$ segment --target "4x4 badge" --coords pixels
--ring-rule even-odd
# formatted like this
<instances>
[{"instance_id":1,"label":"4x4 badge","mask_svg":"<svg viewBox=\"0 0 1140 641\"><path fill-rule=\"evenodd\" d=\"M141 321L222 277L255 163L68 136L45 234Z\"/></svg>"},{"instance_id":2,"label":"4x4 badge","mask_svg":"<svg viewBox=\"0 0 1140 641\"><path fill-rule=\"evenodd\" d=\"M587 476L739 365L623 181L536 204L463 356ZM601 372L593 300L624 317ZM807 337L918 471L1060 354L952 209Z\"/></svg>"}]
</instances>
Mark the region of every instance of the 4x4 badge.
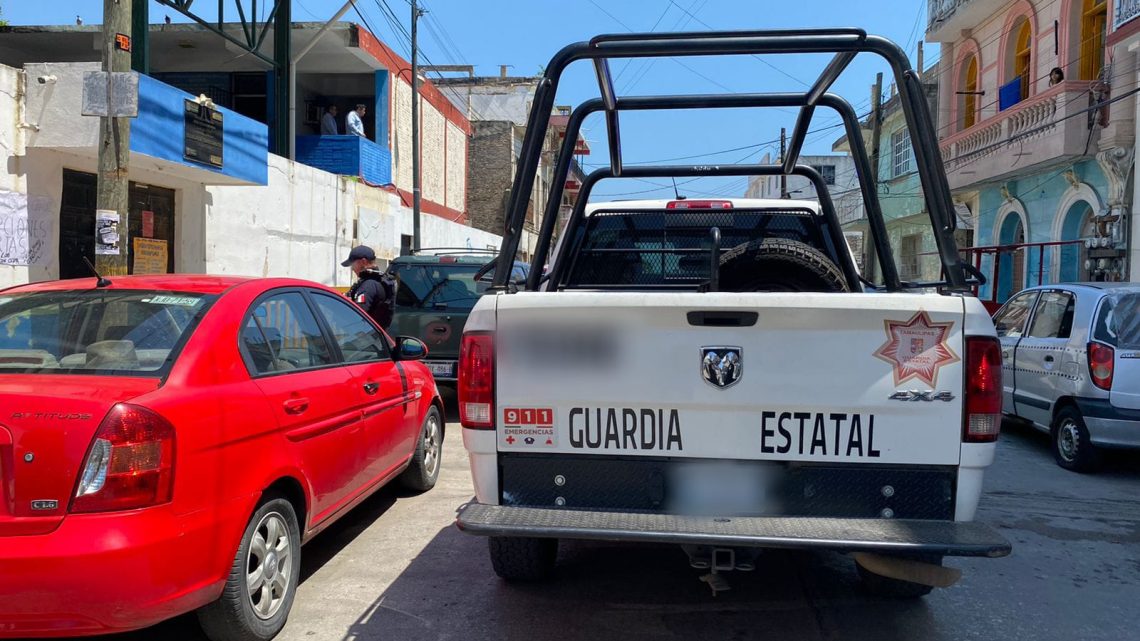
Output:
<instances>
[{"instance_id":1,"label":"4x4 badge","mask_svg":"<svg viewBox=\"0 0 1140 641\"><path fill-rule=\"evenodd\" d=\"M742 376L743 371L742 348L735 346L703 346L701 350L700 370L705 381L717 388L727 388L738 382Z\"/></svg>"}]
</instances>

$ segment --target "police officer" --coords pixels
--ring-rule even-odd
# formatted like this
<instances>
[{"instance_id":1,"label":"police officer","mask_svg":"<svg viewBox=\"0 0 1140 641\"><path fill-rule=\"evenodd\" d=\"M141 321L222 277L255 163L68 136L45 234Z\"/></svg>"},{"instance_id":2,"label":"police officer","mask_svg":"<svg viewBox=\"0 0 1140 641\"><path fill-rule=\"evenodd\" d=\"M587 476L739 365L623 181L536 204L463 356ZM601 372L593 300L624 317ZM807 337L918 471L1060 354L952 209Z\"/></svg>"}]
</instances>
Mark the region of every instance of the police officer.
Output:
<instances>
[{"instance_id":1,"label":"police officer","mask_svg":"<svg viewBox=\"0 0 1140 641\"><path fill-rule=\"evenodd\" d=\"M395 282L393 278L381 272L375 264L376 256L374 251L369 247L361 245L352 249L347 259L340 264L345 267L351 267L358 279L346 295L358 305L386 331L392 321L395 303Z\"/></svg>"}]
</instances>

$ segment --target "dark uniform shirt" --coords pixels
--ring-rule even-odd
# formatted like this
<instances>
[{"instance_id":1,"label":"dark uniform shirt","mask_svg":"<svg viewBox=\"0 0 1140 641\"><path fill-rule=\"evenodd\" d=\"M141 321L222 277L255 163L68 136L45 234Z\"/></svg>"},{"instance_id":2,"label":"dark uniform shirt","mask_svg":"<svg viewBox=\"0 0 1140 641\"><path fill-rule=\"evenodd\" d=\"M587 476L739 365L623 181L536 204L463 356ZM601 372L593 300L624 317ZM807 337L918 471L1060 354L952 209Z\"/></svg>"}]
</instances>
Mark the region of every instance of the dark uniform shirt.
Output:
<instances>
[{"instance_id":1,"label":"dark uniform shirt","mask_svg":"<svg viewBox=\"0 0 1140 641\"><path fill-rule=\"evenodd\" d=\"M387 331L392 319L387 304L388 295L385 286L381 283L378 273L372 274L362 273L359 281L352 287L351 296L354 302L383 328Z\"/></svg>"}]
</instances>

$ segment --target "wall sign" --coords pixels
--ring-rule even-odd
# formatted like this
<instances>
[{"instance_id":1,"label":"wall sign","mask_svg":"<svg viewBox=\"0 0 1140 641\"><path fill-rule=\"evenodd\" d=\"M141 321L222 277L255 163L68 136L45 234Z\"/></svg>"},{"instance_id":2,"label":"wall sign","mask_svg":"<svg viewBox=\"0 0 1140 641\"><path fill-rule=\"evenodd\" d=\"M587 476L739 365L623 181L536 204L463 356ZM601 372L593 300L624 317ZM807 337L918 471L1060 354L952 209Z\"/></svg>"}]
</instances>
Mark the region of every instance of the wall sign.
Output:
<instances>
[{"instance_id":1,"label":"wall sign","mask_svg":"<svg viewBox=\"0 0 1140 641\"><path fill-rule=\"evenodd\" d=\"M185 124L184 159L220 168L223 166L223 116L221 112L191 100L185 100Z\"/></svg>"},{"instance_id":2,"label":"wall sign","mask_svg":"<svg viewBox=\"0 0 1140 641\"><path fill-rule=\"evenodd\" d=\"M141 212L142 231L141 232L142 236L148 238L153 238L154 234L154 221L155 215L153 211L145 210Z\"/></svg>"},{"instance_id":3,"label":"wall sign","mask_svg":"<svg viewBox=\"0 0 1140 641\"><path fill-rule=\"evenodd\" d=\"M168 260L168 243L164 240L149 238L141 238L135 237L133 241L133 268L132 273L136 275L145 274L167 274Z\"/></svg>"}]
</instances>

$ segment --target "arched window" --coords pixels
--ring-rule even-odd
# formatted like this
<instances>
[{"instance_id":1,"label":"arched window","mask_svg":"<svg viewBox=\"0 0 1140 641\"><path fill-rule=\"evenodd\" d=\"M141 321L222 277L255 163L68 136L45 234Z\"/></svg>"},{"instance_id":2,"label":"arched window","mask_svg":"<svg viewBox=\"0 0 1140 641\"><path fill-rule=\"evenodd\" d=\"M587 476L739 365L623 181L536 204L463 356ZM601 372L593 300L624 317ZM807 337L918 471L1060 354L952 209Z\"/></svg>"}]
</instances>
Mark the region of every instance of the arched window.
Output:
<instances>
[{"instance_id":1,"label":"arched window","mask_svg":"<svg viewBox=\"0 0 1140 641\"><path fill-rule=\"evenodd\" d=\"M1013 58L1013 77L1021 78L1021 100L1027 99L1030 94L1030 87L1032 80L1031 66L1032 62L1032 30L1028 19L1023 19L1016 29L1016 37L1014 41Z\"/></svg>"},{"instance_id":2,"label":"arched window","mask_svg":"<svg viewBox=\"0 0 1140 641\"><path fill-rule=\"evenodd\" d=\"M1104 67L1105 45L1107 21L1107 0L1084 0L1080 20L1080 80L1094 80L1099 77Z\"/></svg>"},{"instance_id":3,"label":"arched window","mask_svg":"<svg viewBox=\"0 0 1140 641\"><path fill-rule=\"evenodd\" d=\"M963 89L962 122L962 130L968 129L976 123L977 114L978 70L977 57L972 55L966 63L962 85Z\"/></svg>"}]
</instances>

